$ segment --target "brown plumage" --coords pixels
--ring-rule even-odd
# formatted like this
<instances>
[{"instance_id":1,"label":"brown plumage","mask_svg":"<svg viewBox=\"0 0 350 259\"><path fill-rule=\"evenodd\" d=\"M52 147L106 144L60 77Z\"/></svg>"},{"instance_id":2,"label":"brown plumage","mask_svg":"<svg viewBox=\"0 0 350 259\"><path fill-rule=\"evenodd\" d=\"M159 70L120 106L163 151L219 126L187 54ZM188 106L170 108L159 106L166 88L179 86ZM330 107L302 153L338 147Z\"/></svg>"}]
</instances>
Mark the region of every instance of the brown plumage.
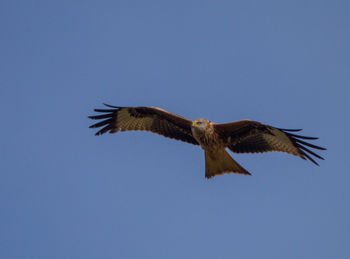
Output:
<instances>
[{"instance_id":1,"label":"brown plumage","mask_svg":"<svg viewBox=\"0 0 350 259\"><path fill-rule=\"evenodd\" d=\"M251 174L233 160L224 148L229 148L232 152L239 153L260 153L274 151L284 152L298 156L304 159L308 159L315 164L318 165L312 156L323 160L323 158L309 149L310 148L325 150L325 148L308 143L302 140L315 140L315 137L308 137L297 135L291 132L301 131L298 129L280 129L257 122L249 120L243 120L235 122L220 124L213 123L205 119L190 120L156 107L123 107L113 106L105 104L109 109L95 109L95 112L102 113L101 115L89 116L90 119L99 120L103 120L90 126L90 128L98 128L103 127L94 135L101 135L107 132L112 133L120 131L148 131L196 145L200 145L205 152L206 170L204 175L208 178L225 173L236 173L249 175Z\"/></svg>"}]
</instances>

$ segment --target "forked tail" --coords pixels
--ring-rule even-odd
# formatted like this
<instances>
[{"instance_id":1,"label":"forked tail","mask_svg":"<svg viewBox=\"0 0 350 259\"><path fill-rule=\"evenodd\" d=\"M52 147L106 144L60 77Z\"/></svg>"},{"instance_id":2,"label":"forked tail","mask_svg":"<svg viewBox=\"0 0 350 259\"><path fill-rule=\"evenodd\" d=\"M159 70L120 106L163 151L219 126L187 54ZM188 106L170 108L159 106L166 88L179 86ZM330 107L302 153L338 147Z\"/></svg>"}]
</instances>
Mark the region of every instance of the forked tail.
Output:
<instances>
[{"instance_id":1,"label":"forked tail","mask_svg":"<svg viewBox=\"0 0 350 259\"><path fill-rule=\"evenodd\" d=\"M205 178L209 178L226 173L235 173L239 174L252 175L236 162L233 159L225 149L224 148L219 150L213 151L209 151L205 150Z\"/></svg>"}]
</instances>

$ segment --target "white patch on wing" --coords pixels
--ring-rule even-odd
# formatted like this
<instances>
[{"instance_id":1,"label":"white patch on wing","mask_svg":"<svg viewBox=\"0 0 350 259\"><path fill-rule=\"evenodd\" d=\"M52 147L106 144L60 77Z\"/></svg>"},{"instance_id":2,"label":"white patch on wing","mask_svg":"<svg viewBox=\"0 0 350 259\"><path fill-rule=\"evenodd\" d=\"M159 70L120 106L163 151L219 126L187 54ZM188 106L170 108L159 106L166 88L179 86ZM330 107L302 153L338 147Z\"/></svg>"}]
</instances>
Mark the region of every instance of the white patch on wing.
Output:
<instances>
[{"instance_id":1,"label":"white patch on wing","mask_svg":"<svg viewBox=\"0 0 350 259\"><path fill-rule=\"evenodd\" d=\"M120 110L117 115L117 126L119 130L123 131L127 130L127 127L131 119L129 112L128 113L127 109L124 108Z\"/></svg>"},{"instance_id":2,"label":"white patch on wing","mask_svg":"<svg viewBox=\"0 0 350 259\"><path fill-rule=\"evenodd\" d=\"M151 127L154 119L151 117L144 117L138 118L131 116L127 109L122 109L118 112L117 119L117 126L120 131L144 130L151 130Z\"/></svg>"},{"instance_id":3,"label":"white patch on wing","mask_svg":"<svg viewBox=\"0 0 350 259\"><path fill-rule=\"evenodd\" d=\"M129 116L130 117L128 127L127 125L127 130L129 130L138 129L137 125L140 120L135 118L133 118Z\"/></svg>"},{"instance_id":4,"label":"white patch on wing","mask_svg":"<svg viewBox=\"0 0 350 259\"><path fill-rule=\"evenodd\" d=\"M269 129L274 135L265 134L263 135L267 142L270 143L280 151L286 152L290 153L294 155L300 156L299 150L294 146L292 142L285 133L284 133L277 129L273 128L269 128Z\"/></svg>"}]
</instances>

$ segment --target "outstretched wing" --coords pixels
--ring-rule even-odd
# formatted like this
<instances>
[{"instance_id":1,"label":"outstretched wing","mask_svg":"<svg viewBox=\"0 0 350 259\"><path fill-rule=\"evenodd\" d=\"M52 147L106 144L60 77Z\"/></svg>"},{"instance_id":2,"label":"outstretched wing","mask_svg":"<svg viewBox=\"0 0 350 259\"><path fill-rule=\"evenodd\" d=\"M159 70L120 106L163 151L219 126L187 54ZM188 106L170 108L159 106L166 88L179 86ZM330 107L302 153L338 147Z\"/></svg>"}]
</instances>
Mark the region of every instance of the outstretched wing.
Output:
<instances>
[{"instance_id":1,"label":"outstretched wing","mask_svg":"<svg viewBox=\"0 0 350 259\"><path fill-rule=\"evenodd\" d=\"M311 156L324 160L323 158L309 149L310 148L325 150L325 148L314 145L304 141L301 139L310 140L314 140L319 138L302 136L290 133L300 131L300 129L282 129L262 124L258 122L247 120L243 120L235 122L223 124L214 124L214 128L221 137L227 144L227 146L232 152L241 153L259 153L273 151L277 151L284 152L298 156L304 159L308 159L315 164L319 165Z\"/></svg>"},{"instance_id":2,"label":"outstretched wing","mask_svg":"<svg viewBox=\"0 0 350 259\"><path fill-rule=\"evenodd\" d=\"M121 107L104 104L106 106L113 109L94 109L95 112L104 113L101 115L89 116L90 119L99 120L103 120L90 126L90 128L96 128L103 127L94 135L100 135L106 133L106 132L113 133L120 131L148 131L162 135L166 137L187 142L192 144L199 145L192 135L191 129L192 121L156 107Z\"/></svg>"}]
</instances>

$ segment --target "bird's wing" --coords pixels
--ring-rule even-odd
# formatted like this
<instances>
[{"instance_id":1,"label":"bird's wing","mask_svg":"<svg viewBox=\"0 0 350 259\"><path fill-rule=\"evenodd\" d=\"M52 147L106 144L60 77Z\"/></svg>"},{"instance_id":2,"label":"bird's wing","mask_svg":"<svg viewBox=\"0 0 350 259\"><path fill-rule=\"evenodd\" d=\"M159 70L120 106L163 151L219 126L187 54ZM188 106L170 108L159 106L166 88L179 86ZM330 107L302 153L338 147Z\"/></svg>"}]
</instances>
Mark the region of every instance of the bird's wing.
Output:
<instances>
[{"instance_id":1,"label":"bird's wing","mask_svg":"<svg viewBox=\"0 0 350 259\"><path fill-rule=\"evenodd\" d=\"M259 153L273 151L277 151L284 152L298 156L304 159L308 159L315 164L319 165L311 156L324 160L323 158L309 149L310 148L325 150L325 148L314 145L304 141L301 139L308 140L314 140L319 138L302 136L290 132L300 131L300 129L280 129L257 122L248 120L243 120L235 122L222 124L214 124L214 127L217 132L226 143L228 148L233 152L240 153Z\"/></svg>"},{"instance_id":2,"label":"bird's wing","mask_svg":"<svg viewBox=\"0 0 350 259\"><path fill-rule=\"evenodd\" d=\"M120 131L148 131L162 135L166 137L187 142L192 144L199 145L192 135L191 129L192 121L156 107L118 107L105 104L108 107L113 109L94 109L95 112L104 113L100 115L89 116L90 119L99 120L103 120L90 126L90 128L96 128L103 127L94 135L100 135L106 133L106 132L113 133Z\"/></svg>"}]
</instances>

